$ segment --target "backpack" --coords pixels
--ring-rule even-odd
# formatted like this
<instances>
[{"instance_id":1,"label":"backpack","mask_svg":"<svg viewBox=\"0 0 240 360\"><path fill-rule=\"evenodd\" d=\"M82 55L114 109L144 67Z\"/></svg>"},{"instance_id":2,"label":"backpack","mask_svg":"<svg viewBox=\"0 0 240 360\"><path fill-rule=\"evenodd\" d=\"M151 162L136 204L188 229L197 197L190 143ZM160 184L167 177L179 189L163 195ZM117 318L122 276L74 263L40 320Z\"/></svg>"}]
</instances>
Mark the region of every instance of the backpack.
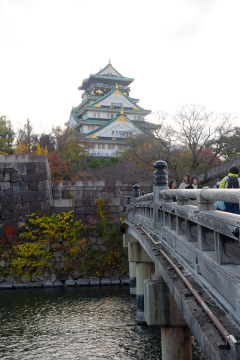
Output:
<instances>
[{"instance_id":1,"label":"backpack","mask_svg":"<svg viewBox=\"0 0 240 360\"><path fill-rule=\"evenodd\" d=\"M225 182L225 188L231 189L232 188L239 188L239 178L237 177L228 177L228 178Z\"/></svg>"}]
</instances>

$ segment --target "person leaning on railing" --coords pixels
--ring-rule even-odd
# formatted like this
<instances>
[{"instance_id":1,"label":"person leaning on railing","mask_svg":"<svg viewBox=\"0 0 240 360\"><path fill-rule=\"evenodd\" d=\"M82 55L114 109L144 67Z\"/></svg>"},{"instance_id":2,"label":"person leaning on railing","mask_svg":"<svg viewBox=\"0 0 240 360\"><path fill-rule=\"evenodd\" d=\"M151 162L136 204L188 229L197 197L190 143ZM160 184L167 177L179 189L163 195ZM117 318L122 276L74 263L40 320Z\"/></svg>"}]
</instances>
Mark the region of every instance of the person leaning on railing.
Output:
<instances>
[{"instance_id":1,"label":"person leaning on railing","mask_svg":"<svg viewBox=\"0 0 240 360\"><path fill-rule=\"evenodd\" d=\"M184 188L187 189L198 189L202 188L202 186L198 184L198 177L194 175L193 175L190 180L190 184Z\"/></svg>"},{"instance_id":2,"label":"person leaning on railing","mask_svg":"<svg viewBox=\"0 0 240 360\"><path fill-rule=\"evenodd\" d=\"M185 174L183 182L180 184L179 189L185 189L190 183L190 178L191 178L190 174Z\"/></svg>"},{"instance_id":3,"label":"person leaning on railing","mask_svg":"<svg viewBox=\"0 0 240 360\"><path fill-rule=\"evenodd\" d=\"M238 175L240 171L238 167L234 165L229 168L228 176L224 177L221 182L219 188L220 189L239 189L240 187L240 180L238 176ZM225 211L228 212L238 214L240 214L239 204L237 203L225 202Z\"/></svg>"},{"instance_id":4,"label":"person leaning on railing","mask_svg":"<svg viewBox=\"0 0 240 360\"><path fill-rule=\"evenodd\" d=\"M177 185L177 183L175 179L171 179L169 182L168 187L169 185L169 189L176 189ZM177 201L175 196L173 196L173 202L176 202Z\"/></svg>"}]
</instances>

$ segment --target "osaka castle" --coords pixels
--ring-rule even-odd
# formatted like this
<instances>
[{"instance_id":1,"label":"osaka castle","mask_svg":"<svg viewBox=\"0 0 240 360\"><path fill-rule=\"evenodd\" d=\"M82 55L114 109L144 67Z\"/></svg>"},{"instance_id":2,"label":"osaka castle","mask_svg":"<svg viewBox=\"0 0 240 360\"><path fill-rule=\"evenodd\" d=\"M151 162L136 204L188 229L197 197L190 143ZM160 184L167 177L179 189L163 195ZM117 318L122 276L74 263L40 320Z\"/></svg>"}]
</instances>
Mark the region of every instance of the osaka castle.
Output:
<instances>
[{"instance_id":1,"label":"osaka castle","mask_svg":"<svg viewBox=\"0 0 240 360\"><path fill-rule=\"evenodd\" d=\"M139 99L130 97L130 85L135 79L126 77L121 74L114 68L110 61L103 69L83 80L82 85L77 88L83 91L82 96L82 101L77 107L73 107L71 111L69 120L67 124L69 128L72 128L79 132L79 142L88 143L88 151L92 156L110 157L115 156L126 149L126 138L132 136L144 133L152 135L158 126L149 122L145 121L145 117L152 112L143 108L138 105Z\"/></svg>"}]
</instances>

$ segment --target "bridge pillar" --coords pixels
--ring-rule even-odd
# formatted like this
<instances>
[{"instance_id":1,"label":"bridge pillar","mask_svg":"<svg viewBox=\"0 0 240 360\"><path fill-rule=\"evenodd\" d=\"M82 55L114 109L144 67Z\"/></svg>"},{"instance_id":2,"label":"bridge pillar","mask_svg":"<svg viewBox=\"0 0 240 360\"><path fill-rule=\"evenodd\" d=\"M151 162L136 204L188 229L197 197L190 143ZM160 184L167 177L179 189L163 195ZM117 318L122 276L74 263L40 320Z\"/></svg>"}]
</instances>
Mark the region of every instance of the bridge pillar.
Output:
<instances>
[{"instance_id":1,"label":"bridge pillar","mask_svg":"<svg viewBox=\"0 0 240 360\"><path fill-rule=\"evenodd\" d=\"M137 322L144 324L146 323L144 313L144 280L150 279L150 271L152 263L152 260L143 248L138 242L128 242L128 257L129 263L135 262L136 266L136 290L137 312ZM130 282L131 284L131 277ZM133 270L134 272L134 267Z\"/></svg>"},{"instance_id":2,"label":"bridge pillar","mask_svg":"<svg viewBox=\"0 0 240 360\"><path fill-rule=\"evenodd\" d=\"M146 324L145 316L144 311L144 282L146 279L150 279L150 277L151 263L146 263L140 262L136 264L136 291L137 311L137 322L141 324Z\"/></svg>"},{"instance_id":3,"label":"bridge pillar","mask_svg":"<svg viewBox=\"0 0 240 360\"><path fill-rule=\"evenodd\" d=\"M145 280L144 285L144 294L145 302L144 307L146 324L151 325L156 325L161 326L162 354L162 360L192 360L191 349L191 332L181 312L166 283L162 279L158 280Z\"/></svg>"},{"instance_id":4,"label":"bridge pillar","mask_svg":"<svg viewBox=\"0 0 240 360\"><path fill-rule=\"evenodd\" d=\"M134 261L130 261L129 259L129 269L130 287L130 295L135 296L136 296L136 262ZM131 242L137 242L137 240L130 234L126 235L123 235L123 247L128 248L128 244ZM127 252L129 253L131 250L131 249Z\"/></svg>"}]
</instances>

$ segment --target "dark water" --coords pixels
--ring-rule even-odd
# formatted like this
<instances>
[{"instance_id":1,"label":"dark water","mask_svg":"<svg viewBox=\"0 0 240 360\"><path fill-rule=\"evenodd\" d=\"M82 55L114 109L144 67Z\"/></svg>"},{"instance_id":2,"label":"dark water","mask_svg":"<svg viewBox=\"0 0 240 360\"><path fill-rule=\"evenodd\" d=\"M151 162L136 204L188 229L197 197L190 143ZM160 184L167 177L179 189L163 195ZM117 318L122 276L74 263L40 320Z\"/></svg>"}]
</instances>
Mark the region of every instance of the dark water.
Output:
<instances>
[{"instance_id":1,"label":"dark water","mask_svg":"<svg viewBox=\"0 0 240 360\"><path fill-rule=\"evenodd\" d=\"M75 359L89 360L96 359L161 359L161 346L160 327L137 326L136 321L136 300L129 296L129 288L107 287L103 288L58 288L22 290L0 290L0 359L17 359L22 360ZM197 344L193 340L193 360L199 360L204 358Z\"/></svg>"}]
</instances>

